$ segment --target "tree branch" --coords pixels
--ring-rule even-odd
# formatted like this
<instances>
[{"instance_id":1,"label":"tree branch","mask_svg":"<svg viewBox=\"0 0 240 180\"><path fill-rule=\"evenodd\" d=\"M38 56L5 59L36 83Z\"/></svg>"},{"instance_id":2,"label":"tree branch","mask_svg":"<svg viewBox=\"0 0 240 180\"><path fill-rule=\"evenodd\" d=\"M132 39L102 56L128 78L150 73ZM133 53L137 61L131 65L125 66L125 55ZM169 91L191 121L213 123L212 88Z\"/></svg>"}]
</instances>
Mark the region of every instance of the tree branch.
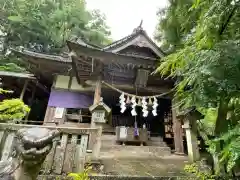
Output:
<instances>
[{"instance_id":1,"label":"tree branch","mask_svg":"<svg viewBox=\"0 0 240 180\"><path fill-rule=\"evenodd\" d=\"M219 32L220 37L221 36L227 27L227 26L229 23L234 14L237 9L239 5L240 4L236 4L230 13L228 17L222 26Z\"/></svg>"}]
</instances>

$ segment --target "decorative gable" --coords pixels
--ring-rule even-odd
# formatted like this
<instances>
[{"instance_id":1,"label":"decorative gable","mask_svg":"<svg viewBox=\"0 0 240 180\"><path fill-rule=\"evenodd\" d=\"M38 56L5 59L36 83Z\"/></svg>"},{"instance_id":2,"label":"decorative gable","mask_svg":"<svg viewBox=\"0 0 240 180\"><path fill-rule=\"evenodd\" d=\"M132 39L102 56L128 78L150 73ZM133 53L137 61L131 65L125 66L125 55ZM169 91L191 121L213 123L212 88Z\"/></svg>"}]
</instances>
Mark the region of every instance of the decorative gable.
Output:
<instances>
[{"instance_id":1,"label":"decorative gable","mask_svg":"<svg viewBox=\"0 0 240 180\"><path fill-rule=\"evenodd\" d=\"M130 41L123 45L112 50L111 51L111 52L116 53L117 53L129 47L130 46L135 46L148 48L152 50L158 57L162 57L164 56L162 52L159 49L155 43L151 42L149 37L145 37L147 36L143 34L139 34L139 35Z\"/></svg>"},{"instance_id":2,"label":"decorative gable","mask_svg":"<svg viewBox=\"0 0 240 180\"><path fill-rule=\"evenodd\" d=\"M142 28L141 25L135 29L134 30L132 34L121 39L112 43L104 48L103 49L104 51L108 51L109 52L123 54L124 50L129 47L132 46L143 48L147 48L149 49L157 55L155 56L161 57L165 56L164 55L163 51L157 46Z\"/></svg>"}]
</instances>

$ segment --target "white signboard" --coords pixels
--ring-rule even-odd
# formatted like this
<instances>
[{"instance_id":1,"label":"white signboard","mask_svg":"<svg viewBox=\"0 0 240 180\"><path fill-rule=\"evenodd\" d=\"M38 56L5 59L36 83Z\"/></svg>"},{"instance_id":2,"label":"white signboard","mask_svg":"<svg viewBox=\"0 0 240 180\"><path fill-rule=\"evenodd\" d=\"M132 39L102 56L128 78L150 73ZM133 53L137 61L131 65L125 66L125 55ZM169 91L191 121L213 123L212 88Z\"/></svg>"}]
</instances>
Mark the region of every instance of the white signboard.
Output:
<instances>
[{"instance_id":1,"label":"white signboard","mask_svg":"<svg viewBox=\"0 0 240 180\"><path fill-rule=\"evenodd\" d=\"M127 136L127 128L125 127L120 127L120 139L125 139Z\"/></svg>"},{"instance_id":2,"label":"white signboard","mask_svg":"<svg viewBox=\"0 0 240 180\"><path fill-rule=\"evenodd\" d=\"M56 107L55 111L54 118L59 119L61 119L63 117L64 109L65 108Z\"/></svg>"}]
</instances>

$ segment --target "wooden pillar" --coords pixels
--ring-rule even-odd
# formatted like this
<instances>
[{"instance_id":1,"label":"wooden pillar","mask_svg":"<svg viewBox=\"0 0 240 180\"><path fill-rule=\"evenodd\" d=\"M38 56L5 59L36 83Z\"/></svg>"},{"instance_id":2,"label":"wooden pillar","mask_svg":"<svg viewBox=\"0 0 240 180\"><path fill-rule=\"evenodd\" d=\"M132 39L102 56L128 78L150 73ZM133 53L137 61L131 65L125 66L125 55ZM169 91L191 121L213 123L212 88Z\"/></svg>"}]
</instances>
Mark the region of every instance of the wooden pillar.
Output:
<instances>
[{"instance_id":1,"label":"wooden pillar","mask_svg":"<svg viewBox=\"0 0 240 180\"><path fill-rule=\"evenodd\" d=\"M97 78L96 83L94 95L94 100L93 104L95 104L99 103L101 98L102 82L102 72L103 66L102 62L98 61L96 61L96 68L95 73ZM91 120L91 127L95 127L95 123Z\"/></svg>"},{"instance_id":2,"label":"wooden pillar","mask_svg":"<svg viewBox=\"0 0 240 180\"><path fill-rule=\"evenodd\" d=\"M100 127L102 126L98 127L96 136L95 143L94 142L92 149L93 147L92 152L92 160L96 160L98 159L101 147L101 141L102 131L102 127Z\"/></svg>"},{"instance_id":3,"label":"wooden pillar","mask_svg":"<svg viewBox=\"0 0 240 180\"><path fill-rule=\"evenodd\" d=\"M102 82L102 78L100 74L96 82L95 91L94 96L94 100L93 104L96 104L100 102L101 94Z\"/></svg>"},{"instance_id":4,"label":"wooden pillar","mask_svg":"<svg viewBox=\"0 0 240 180\"><path fill-rule=\"evenodd\" d=\"M78 173L83 171L84 170L84 166L86 157L87 146L88 142L88 135L84 134L82 136L81 134L81 139L80 146L78 146L78 148L76 152L76 156L75 160L76 160L75 162L76 166L74 172Z\"/></svg>"},{"instance_id":5,"label":"wooden pillar","mask_svg":"<svg viewBox=\"0 0 240 180\"><path fill-rule=\"evenodd\" d=\"M194 130L196 126L195 122L190 123L190 122L188 118L186 118L185 117L184 122L183 128L185 129L186 135L187 144L188 152L189 161L191 162L195 162L195 161L199 160L200 156L199 152L198 143L196 132L195 130Z\"/></svg>"},{"instance_id":6,"label":"wooden pillar","mask_svg":"<svg viewBox=\"0 0 240 180\"><path fill-rule=\"evenodd\" d=\"M183 137L183 131L182 127L181 120L177 118L176 111L176 107L175 109L173 102L172 104L172 115L173 129L174 137L175 153L178 154L184 154Z\"/></svg>"},{"instance_id":7,"label":"wooden pillar","mask_svg":"<svg viewBox=\"0 0 240 180\"><path fill-rule=\"evenodd\" d=\"M30 109L31 107L33 104L33 102L36 90L36 86L34 86L32 92L29 105ZM31 112L29 112L25 118L25 122L26 124L30 113ZM30 111L31 111L32 110L30 110ZM34 120L33 119L33 121L34 121Z\"/></svg>"},{"instance_id":8,"label":"wooden pillar","mask_svg":"<svg viewBox=\"0 0 240 180\"><path fill-rule=\"evenodd\" d=\"M27 80L29 79L25 80L24 85L22 91L20 95L20 99L23 100L24 95L26 91L28 83L29 80Z\"/></svg>"},{"instance_id":9,"label":"wooden pillar","mask_svg":"<svg viewBox=\"0 0 240 180\"><path fill-rule=\"evenodd\" d=\"M94 68L94 73L96 77L96 83L94 97L94 102L93 104L99 103L100 102L101 94L102 85L102 81L103 63L99 60L93 60L95 61L94 65L95 69Z\"/></svg>"},{"instance_id":10,"label":"wooden pillar","mask_svg":"<svg viewBox=\"0 0 240 180\"><path fill-rule=\"evenodd\" d=\"M4 146L2 153L1 161L7 161L10 156L12 152L13 143L15 135L15 132L10 130L8 133Z\"/></svg>"}]
</instances>

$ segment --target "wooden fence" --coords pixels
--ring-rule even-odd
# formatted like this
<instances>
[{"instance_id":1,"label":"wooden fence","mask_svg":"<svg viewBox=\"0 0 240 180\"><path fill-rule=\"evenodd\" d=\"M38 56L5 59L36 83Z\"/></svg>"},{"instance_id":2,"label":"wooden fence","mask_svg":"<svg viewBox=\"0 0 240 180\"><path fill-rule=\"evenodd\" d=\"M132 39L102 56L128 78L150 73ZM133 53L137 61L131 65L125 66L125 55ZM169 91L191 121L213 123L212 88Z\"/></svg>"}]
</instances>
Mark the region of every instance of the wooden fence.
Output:
<instances>
[{"instance_id":1,"label":"wooden fence","mask_svg":"<svg viewBox=\"0 0 240 180\"><path fill-rule=\"evenodd\" d=\"M0 156L1 160L7 160L11 155L12 150L16 131L21 128L42 127L50 129L58 129L61 133L59 137L54 141L53 146L50 152L47 156L42 168L43 172L49 174L49 173L56 174L63 174L71 172L81 172L87 159L87 157L96 158L98 157L101 145L101 141L100 139L102 132L102 128L78 128L68 127L46 126L31 125L21 124L10 124L0 123Z\"/></svg>"}]
</instances>

